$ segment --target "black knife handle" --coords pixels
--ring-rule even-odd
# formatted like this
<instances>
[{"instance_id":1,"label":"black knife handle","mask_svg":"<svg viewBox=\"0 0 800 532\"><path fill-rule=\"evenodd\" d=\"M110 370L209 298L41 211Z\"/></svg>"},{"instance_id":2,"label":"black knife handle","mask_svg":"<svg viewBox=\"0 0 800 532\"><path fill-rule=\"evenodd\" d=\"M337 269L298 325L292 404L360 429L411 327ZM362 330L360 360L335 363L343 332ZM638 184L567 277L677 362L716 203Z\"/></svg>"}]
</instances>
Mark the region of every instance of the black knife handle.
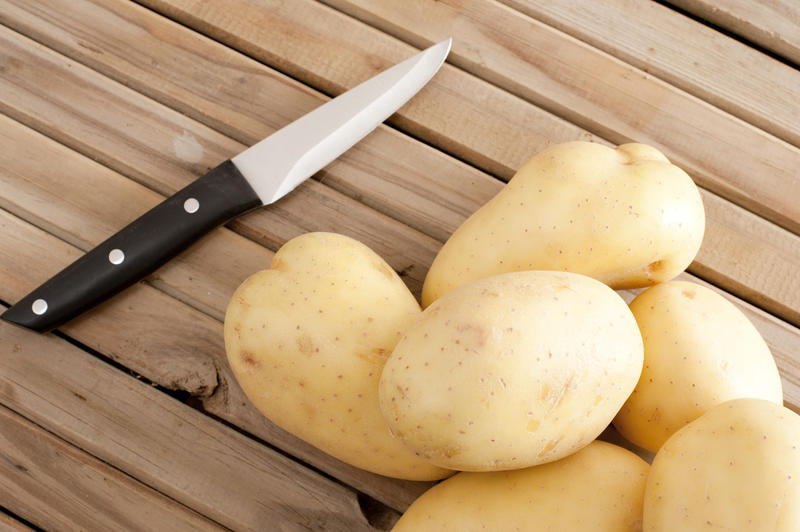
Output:
<instances>
[{"instance_id":1,"label":"black knife handle","mask_svg":"<svg viewBox=\"0 0 800 532\"><path fill-rule=\"evenodd\" d=\"M67 267L6 311L1 318L38 331L47 331L62 324L131 285L152 272L212 229L245 212L262 204L258 196L233 163L229 159L153 208Z\"/></svg>"}]
</instances>

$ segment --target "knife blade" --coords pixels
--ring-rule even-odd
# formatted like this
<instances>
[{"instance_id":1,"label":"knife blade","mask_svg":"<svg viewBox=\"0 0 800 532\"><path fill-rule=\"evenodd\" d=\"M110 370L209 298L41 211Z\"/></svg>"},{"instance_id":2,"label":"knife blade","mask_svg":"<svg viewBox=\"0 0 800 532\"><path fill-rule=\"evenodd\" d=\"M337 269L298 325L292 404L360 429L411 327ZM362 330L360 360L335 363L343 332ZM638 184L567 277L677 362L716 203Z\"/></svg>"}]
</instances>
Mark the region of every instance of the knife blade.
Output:
<instances>
[{"instance_id":1,"label":"knife blade","mask_svg":"<svg viewBox=\"0 0 800 532\"><path fill-rule=\"evenodd\" d=\"M250 210L274 203L347 150L389 117L419 91L436 74L449 52L452 39L447 39L386 70L333 99L214 168L138 218L51 278L4 312L0 318L42 332L55 328L145 277L212 229Z\"/></svg>"}]
</instances>

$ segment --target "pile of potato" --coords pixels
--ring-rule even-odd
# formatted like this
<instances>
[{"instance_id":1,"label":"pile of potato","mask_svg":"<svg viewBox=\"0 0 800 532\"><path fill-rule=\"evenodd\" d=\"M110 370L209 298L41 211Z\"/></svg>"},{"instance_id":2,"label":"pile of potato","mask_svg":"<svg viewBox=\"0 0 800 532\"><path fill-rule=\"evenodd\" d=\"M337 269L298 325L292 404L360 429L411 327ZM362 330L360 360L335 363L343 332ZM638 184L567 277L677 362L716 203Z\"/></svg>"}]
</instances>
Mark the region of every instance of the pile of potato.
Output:
<instances>
[{"instance_id":1,"label":"pile of potato","mask_svg":"<svg viewBox=\"0 0 800 532\"><path fill-rule=\"evenodd\" d=\"M235 376L252 403L276 424L346 463L383 475L412 480L444 480L420 497L397 523L394 530L800 530L800 417L782 406L781 382L771 353L756 329L732 303L703 285L671 280L689 265L701 245L705 222L701 197L691 178L652 147L630 143L614 149L584 141L555 145L533 157L497 196L466 220L441 249L429 271L422 293L424 312L397 274L373 251L350 237L312 232L287 242L275 255L270 268L252 275L234 293L225 318L225 345ZM630 450L595 439L612 422L625 439L656 454L651 467ZM648 287L628 306L613 290Z\"/></svg>"}]
</instances>

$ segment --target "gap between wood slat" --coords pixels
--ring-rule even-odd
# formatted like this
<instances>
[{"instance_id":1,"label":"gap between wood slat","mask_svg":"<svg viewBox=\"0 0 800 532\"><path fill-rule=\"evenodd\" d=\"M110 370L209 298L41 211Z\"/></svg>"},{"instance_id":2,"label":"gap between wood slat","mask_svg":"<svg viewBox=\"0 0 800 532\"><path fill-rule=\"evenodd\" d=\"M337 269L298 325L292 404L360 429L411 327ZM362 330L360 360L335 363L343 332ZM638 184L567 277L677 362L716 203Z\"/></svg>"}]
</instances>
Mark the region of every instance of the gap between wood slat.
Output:
<instances>
[{"instance_id":1,"label":"gap between wood slat","mask_svg":"<svg viewBox=\"0 0 800 532\"><path fill-rule=\"evenodd\" d=\"M0 505L0 531L5 532L26 532L30 531L41 532L45 532L41 528L11 511L6 507Z\"/></svg>"},{"instance_id":2,"label":"gap between wood slat","mask_svg":"<svg viewBox=\"0 0 800 532\"><path fill-rule=\"evenodd\" d=\"M800 8L795 0L727 0L723 2L708 0L665 0L668 4L678 7L702 19L707 19L745 40L753 41L785 58L796 66L800 65ZM784 13L778 13L782 10L795 10L788 15ZM763 12L775 9L771 14ZM773 16L772 20L766 19Z\"/></svg>"},{"instance_id":3,"label":"gap between wood slat","mask_svg":"<svg viewBox=\"0 0 800 532\"><path fill-rule=\"evenodd\" d=\"M751 39L746 35L742 33L738 33L731 29L709 19L699 14L694 13L686 8L678 5L674 1L668 0L650 0L672 10L736 41L792 68L796 69L800 69L800 63L795 62L789 57L782 55L758 42ZM762 0L752 0L755 1L764 1Z\"/></svg>"}]
</instances>

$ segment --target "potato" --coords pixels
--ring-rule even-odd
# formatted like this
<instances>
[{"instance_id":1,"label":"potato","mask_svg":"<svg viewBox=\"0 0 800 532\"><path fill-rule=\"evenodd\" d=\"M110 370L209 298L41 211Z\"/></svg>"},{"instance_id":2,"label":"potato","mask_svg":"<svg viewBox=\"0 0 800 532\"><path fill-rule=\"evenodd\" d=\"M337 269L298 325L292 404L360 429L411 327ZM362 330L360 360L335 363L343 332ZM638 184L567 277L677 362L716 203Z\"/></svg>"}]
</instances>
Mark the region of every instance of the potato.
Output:
<instances>
[{"instance_id":1,"label":"potato","mask_svg":"<svg viewBox=\"0 0 800 532\"><path fill-rule=\"evenodd\" d=\"M729 401L716 406L674 434L661 448L654 459L647 482L644 503L644 530L654 532L727 530L783 532L797 532L800 527L800 416L785 408L763 399L746 398Z\"/></svg>"},{"instance_id":2,"label":"potato","mask_svg":"<svg viewBox=\"0 0 800 532\"><path fill-rule=\"evenodd\" d=\"M427 306L446 292L469 281L505 272L529 270L554 270L581 273L602 281L615 289L642 287L669 280L684 270L696 255L704 234L705 218L701 197L691 178L654 148L641 144L626 144L614 149L588 142L570 142L550 147L528 161L499 194L477 211L458 228L437 255L426 277L422 295L423 306Z\"/></svg>"},{"instance_id":3,"label":"potato","mask_svg":"<svg viewBox=\"0 0 800 532\"><path fill-rule=\"evenodd\" d=\"M642 366L642 342L634 319L624 301L606 285L582 275L563 272L516 272L474 281L455 290L430 305L403 336L384 367L379 389L380 406L393 433L420 456L443 468L473 471L485 471L521 468L562 458L588 444L608 425L637 382Z\"/></svg>"},{"instance_id":4,"label":"potato","mask_svg":"<svg viewBox=\"0 0 800 532\"><path fill-rule=\"evenodd\" d=\"M414 502L393 528L393 532L486 531L526 531L531 530L619 532L641 530L643 497L648 467L647 463L629 451L606 442L594 441L578 452L553 463L507 472L475 473L460 473L432 488Z\"/></svg>"},{"instance_id":5,"label":"potato","mask_svg":"<svg viewBox=\"0 0 800 532\"><path fill-rule=\"evenodd\" d=\"M636 388L615 419L613 424L623 436L637 445L654 452L676 431L715 405L731 399L744 397L763 398L782 405L782 387L777 367L768 347L756 329L741 311L724 297L701 285L680 281L674 281L657 285L644 291L632 301L630 308L637 321L644 343L644 368Z\"/></svg>"},{"instance_id":6,"label":"potato","mask_svg":"<svg viewBox=\"0 0 800 532\"><path fill-rule=\"evenodd\" d=\"M308 233L287 242L274 256L270 269L254 274L236 290L227 309L224 331L228 359L237 380L252 403L275 424L344 462L383 475L416 480L442 479L451 473L418 459L392 436L380 412L377 395L379 378L384 363L407 326L420 315L419 305L398 276L381 258L361 243L340 235L325 233Z\"/></svg>"}]
</instances>

